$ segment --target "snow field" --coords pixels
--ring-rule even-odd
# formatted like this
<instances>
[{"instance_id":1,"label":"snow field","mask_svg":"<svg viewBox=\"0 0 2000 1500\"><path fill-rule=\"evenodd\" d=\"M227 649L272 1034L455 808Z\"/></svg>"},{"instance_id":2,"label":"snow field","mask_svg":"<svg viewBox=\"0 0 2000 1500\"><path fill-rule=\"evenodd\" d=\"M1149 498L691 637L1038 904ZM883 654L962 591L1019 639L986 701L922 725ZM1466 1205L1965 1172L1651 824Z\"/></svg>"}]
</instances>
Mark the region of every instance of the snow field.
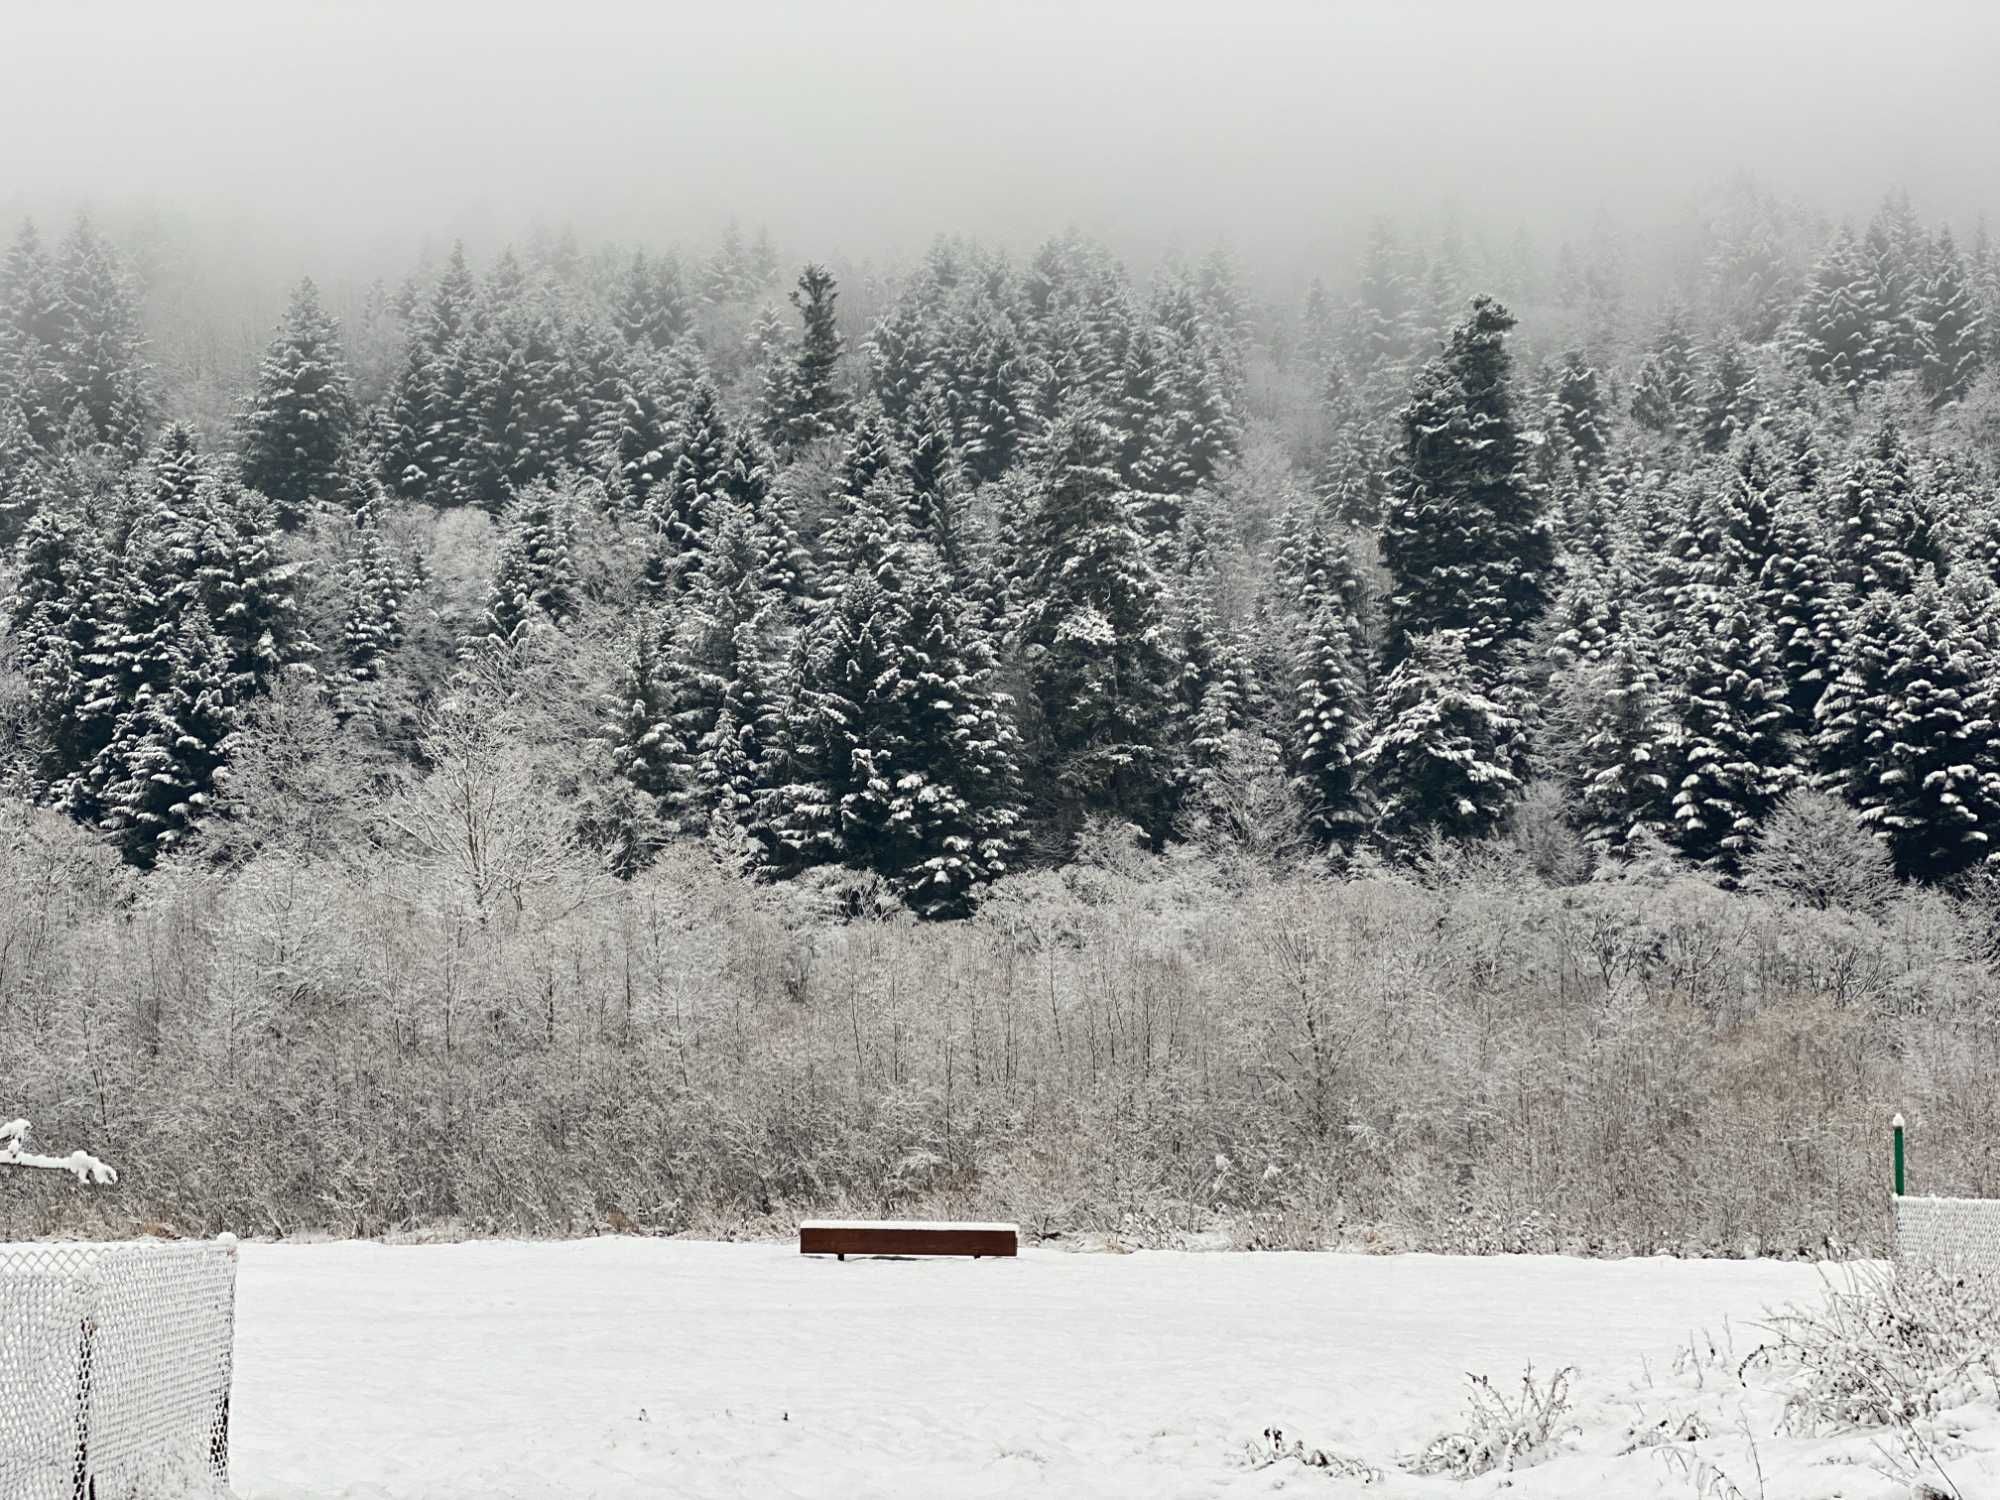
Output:
<instances>
[{"instance_id":1,"label":"snow field","mask_svg":"<svg viewBox=\"0 0 2000 1500\"><path fill-rule=\"evenodd\" d=\"M1247 1468L1243 1447L1268 1425L1386 1466L1456 1420L1467 1370L1512 1388L1528 1359L1544 1372L1575 1364L1579 1404L1616 1397L1648 1368L1662 1374L1695 1331L1735 1324L1738 1344L1765 1308L1816 1293L1814 1268L1780 1263L1204 1253L1073 1254L1031 1249L1016 1260L817 1260L785 1245L606 1239L565 1243L246 1245L241 1253L233 1476L240 1500L633 1500L644 1497L1150 1497L1365 1492L1290 1463ZM1618 1461L1637 1489L1604 1490L1606 1458L1588 1451L1536 1469L1531 1494L1692 1493L1654 1454ZM1487 1493L1502 1475L1464 1485L1391 1473L1371 1494Z\"/></svg>"}]
</instances>

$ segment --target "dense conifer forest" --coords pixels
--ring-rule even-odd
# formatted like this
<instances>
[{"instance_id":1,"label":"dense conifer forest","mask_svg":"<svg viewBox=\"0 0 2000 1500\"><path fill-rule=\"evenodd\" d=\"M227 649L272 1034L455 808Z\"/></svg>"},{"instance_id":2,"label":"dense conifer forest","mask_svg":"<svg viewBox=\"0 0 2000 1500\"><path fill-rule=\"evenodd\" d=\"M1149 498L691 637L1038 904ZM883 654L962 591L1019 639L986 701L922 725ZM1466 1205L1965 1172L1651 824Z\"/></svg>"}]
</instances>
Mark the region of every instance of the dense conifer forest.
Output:
<instances>
[{"instance_id":1,"label":"dense conifer forest","mask_svg":"<svg viewBox=\"0 0 2000 1500\"><path fill-rule=\"evenodd\" d=\"M0 268L0 788L0 1081L26 1114L137 1169L88 1207L19 1193L0 1209L30 1230L79 1212L250 1232L646 1228L746 1231L810 1207L1003 1209L1042 1234L1108 1230L1155 1242L1221 1225L1243 1243L1796 1252L1880 1234L1874 1133L1891 1108L1925 1108L1935 1183L1991 1193L2000 895L2000 251L1981 226L1927 221L1898 193L1852 225L1737 183L1664 244L1376 222L1333 264L1243 270L1225 248L1133 268L1078 232L1018 253L951 237L895 265L807 259L735 229L700 247L583 246L565 233L427 257L397 281L299 280L259 359L177 309L172 269L92 221L17 227Z\"/></svg>"}]
</instances>

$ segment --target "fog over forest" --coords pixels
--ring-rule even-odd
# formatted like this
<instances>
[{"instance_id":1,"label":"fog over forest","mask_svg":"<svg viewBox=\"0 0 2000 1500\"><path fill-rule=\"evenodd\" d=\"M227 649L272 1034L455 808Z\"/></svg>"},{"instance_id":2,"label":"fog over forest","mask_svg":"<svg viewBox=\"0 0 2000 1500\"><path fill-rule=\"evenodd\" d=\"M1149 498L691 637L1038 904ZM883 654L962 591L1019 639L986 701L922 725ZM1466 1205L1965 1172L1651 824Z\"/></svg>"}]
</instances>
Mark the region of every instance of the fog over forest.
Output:
<instances>
[{"instance_id":1,"label":"fog over forest","mask_svg":"<svg viewBox=\"0 0 2000 1500\"><path fill-rule=\"evenodd\" d=\"M1991 114L2000 18L1980 0L1929 0L1895 10L1855 1L1644 6L1574 0L1386 6L1263 0L1224 9L1183 0L1023 0L1007 5L759 0L729 7L580 0L555 12L518 0L263 4L234 0L168 5L105 0L71 5L9 4L0 19L0 219L32 212L55 223L86 203L109 222L154 213L233 265L289 276L387 271L418 240L490 250L532 222L573 224L581 237L706 242L730 219L767 226L789 250L854 260L918 251L936 233L971 233L1021 249L1072 224L1143 260L1175 242L1196 253L1221 240L1255 269L1354 259L1366 220L1458 214L1470 230L1548 240L1609 214L1643 232L1673 221L1719 181L1741 171L1834 215L1864 213L1889 186L1906 187L1925 216L1970 221L1994 207L2000 149Z\"/></svg>"}]
</instances>

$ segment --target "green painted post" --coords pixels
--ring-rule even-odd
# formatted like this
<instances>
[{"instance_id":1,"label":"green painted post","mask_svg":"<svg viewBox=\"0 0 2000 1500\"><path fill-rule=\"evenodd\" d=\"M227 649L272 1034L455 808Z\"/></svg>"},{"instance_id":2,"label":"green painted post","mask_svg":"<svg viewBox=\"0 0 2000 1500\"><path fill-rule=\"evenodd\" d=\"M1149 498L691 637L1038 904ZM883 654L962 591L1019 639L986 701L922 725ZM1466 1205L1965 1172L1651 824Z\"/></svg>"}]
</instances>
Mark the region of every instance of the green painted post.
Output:
<instances>
[{"instance_id":1,"label":"green painted post","mask_svg":"<svg viewBox=\"0 0 2000 1500\"><path fill-rule=\"evenodd\" d=\"M1892 1118L1894 1166L1894 1194L1899 1197L1905 1194L1905 1160L1904 1121L1899 1112Z\"/></svg>"}]
</instances>

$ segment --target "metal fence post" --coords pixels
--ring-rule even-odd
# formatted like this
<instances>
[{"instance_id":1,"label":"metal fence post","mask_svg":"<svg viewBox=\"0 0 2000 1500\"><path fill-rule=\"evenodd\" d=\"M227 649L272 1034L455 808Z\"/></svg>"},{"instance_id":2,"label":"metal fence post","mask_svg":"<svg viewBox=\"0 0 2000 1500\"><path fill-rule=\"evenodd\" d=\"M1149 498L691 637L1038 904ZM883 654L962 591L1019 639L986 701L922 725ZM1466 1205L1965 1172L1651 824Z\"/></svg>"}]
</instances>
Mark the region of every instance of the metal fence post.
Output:
<instances>
[{"instance_id":1,"label":"metal fence post","mask_svg":"<svg viewBox=\"0 0 2000 1500\"><path fill-rule=\"evenodd\" d=\"M1894 1170L1894 1194L1900 1198L1905 1192L1905 1163L1904 1120L1899 1112L1892 1118Z\"/></svg>"}]
</instances>

